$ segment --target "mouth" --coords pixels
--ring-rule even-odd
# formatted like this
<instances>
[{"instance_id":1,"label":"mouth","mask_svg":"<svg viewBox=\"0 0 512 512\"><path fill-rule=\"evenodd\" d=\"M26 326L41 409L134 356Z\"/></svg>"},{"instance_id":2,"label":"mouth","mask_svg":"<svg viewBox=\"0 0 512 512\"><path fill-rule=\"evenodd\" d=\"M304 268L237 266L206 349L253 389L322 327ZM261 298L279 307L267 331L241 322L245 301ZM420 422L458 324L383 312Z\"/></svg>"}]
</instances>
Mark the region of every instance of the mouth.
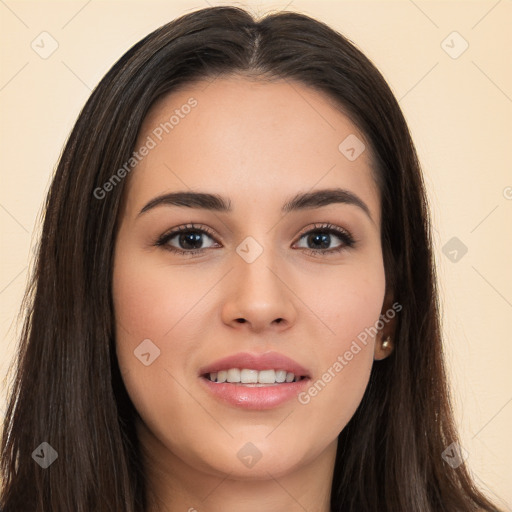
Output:
<instances>
[{"instance_id":1,"label":"mouth","mask_svg":"<svg viewBox=\"0 0 512 512\"><path fill-rule=\"evenodd\" d=\"M276 385L294 382L310 378L309 372L296 361L282 354L275 352L269 352L262 354L239 353L218 360L200 369L198 375L212 382L221 383L228 383L248 385Z\"/></svg>"},{"instance_id":2,"label":"mouth","mask_svg":"<svg viewBox=\"0 0 512 512\"><path fill-rule=\"evenodd\" d=\"M237 354L218 360L199 370L199 376L205 387L211 394L225 403L239 407L250 409L269 409L277 406L297 396L304 388L311 379L310 373L295 361L282 354L273 352L258 355L246 353Z\"/></svg>"}]
</instances>

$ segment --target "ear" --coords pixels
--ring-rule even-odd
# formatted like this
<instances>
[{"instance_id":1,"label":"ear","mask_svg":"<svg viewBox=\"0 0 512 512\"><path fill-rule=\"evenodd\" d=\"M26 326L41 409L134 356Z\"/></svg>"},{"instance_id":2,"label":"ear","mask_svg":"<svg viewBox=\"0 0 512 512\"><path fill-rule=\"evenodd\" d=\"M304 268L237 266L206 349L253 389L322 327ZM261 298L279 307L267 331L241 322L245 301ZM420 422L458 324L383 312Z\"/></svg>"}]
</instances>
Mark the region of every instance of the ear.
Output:
<instances>
[{"instance_id":1,"label":"ear","mask_svg":"<svg viewBox=\"0 0 512 512\"><path fill-rule=\"evenodd\" d=\"M392 290L387 290L385 296L381 313L379 327L382 327L377 334L375 339L374 360L382 360L389 356L393 351L394 347L396 324L396 319L398 312L402 309L401 305L394 301L394 294Z\"/></svg>"}]
</instances>

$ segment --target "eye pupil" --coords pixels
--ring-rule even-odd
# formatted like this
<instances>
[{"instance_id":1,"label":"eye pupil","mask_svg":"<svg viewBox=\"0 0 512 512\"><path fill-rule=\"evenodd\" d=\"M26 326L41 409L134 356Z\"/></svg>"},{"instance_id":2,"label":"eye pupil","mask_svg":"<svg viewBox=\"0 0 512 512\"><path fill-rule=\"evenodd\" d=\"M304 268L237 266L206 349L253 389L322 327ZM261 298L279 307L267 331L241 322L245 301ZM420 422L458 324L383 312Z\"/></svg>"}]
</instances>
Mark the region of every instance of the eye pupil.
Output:
<instances>
[{"instance_id":1,"label":"eye pupil","mask_svg":"<svg viewBox=\"0 0 512 512\"><path fill-rule=\"evenodd\" d=\"M313 234L309 236L309 241L315 243L319 243L321 244L321 248L329 248L330 239L330 235L328 234L322 233L324 234Z\"/></svg>"},{"instance_id":2,"label":"eye pupil","mask_svg":"<svg viewBox=\"0 0 512 512\"><path fill-rule=\"evenodd\" d=\"M185 249L196 249L201 247L202 243L201 235L202 234L198 233L189 232L184 234L180 234L179 239L179 245ZM191 246L187 245L191 243Z\"/></svg>"}]
</instances>

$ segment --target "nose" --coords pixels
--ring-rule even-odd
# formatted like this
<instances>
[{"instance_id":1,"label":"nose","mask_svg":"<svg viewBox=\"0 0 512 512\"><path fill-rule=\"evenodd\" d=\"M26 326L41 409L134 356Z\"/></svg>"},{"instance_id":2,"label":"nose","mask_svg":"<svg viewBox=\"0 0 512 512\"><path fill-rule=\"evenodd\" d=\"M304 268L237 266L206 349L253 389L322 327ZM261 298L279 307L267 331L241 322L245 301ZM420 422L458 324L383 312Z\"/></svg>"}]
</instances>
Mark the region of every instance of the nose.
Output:
<instances>
[{"instance_id":1,"label":"nose","mask_svg":"<svg viewBox=\"0 0 512 512\"><path fill-rule=\"evenodd\" d=\"M297 312L292 287L286 278L283 271L276 270L276 265L269 251L264 251L256 261L248 263L239 257L235 262L235 269L230 273L228 287L222 307L222 319L225 324L237 329L249 329L253 332L262 332L266 330L280 331L288 329L296 322Z\"/></svg>"}]
</instances>

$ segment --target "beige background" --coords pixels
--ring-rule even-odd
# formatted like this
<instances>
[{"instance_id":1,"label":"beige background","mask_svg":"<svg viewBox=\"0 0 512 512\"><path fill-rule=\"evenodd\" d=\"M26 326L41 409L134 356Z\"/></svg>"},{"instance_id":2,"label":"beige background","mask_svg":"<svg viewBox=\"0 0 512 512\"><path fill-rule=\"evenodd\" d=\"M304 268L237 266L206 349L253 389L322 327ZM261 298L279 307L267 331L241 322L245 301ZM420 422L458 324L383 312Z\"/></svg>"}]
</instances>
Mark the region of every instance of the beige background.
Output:
<instances>
[{"instance_id":1,"label":"beige background","mask_svg":"<svg viewBox=\"0 0 512 512\"><path fill-rule=\"evenodd\" d=\"M315 1L237 2L242 6L251 5L255 13L284 9L301 12L326 22L354 41L379 67L395 93L409 123L423 166L435 222L436 252L444 313L444 332L458 420L471 469L482 485L502 498L499 502L505 510L512 510L512 444L510 437L512 418L512 341L509 333L512 314L512 174L511 170L512 98L512 77L510 61L512 10L511 0L473 1ZM0 268L0 377L4 377L15 350L17 327L15 320L26 282L41 209L53 169L68 134L90 91L127 48L157 27L186 12L222 2L190 1L177 2L105 1L30 2L7 0L0 2L1 27L0 107L2 112L0 150L2 186L0 192L1 253ZM454 262L453 246L444 246L454 236L469 249ZM32 41L40 53L58 44L56 51L44 60L31 46ZM5 407L5 390L0 395L0 415Z\"/></svg>"}]
</instances>

